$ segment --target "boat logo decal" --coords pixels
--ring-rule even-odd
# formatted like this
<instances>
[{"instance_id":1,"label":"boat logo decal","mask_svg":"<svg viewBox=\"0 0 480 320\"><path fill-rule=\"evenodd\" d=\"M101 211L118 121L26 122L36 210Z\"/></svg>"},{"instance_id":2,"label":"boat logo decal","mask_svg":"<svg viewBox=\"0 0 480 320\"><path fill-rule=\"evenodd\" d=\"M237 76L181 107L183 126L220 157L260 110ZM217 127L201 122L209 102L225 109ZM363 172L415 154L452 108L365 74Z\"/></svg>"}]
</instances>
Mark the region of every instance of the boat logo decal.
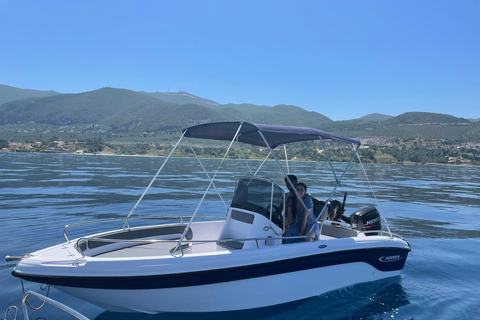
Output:
<instances>
[{"instance_id":1,"label":"boat logo decal","mask_svg":"<svg viewBox=\"0 0 480 320\"><path fill-rule=\"evenodd\" d=\"M371 220L368 220L365 225L367 226L375 224L379 222L380 221L380 217L377 217Z\"/></svg>"},{"instance_id":2,"label":"boat logo decal","mask_svg":"<svg viewBox=\"0 0 480 320\"><path fill-rule=\"evenodd\" d=\"M323 244L317 247L320 249L322 249L327 247L327 245Z\"/></svg>"},{"instance_id":3,"label":"boat logo decal","mask_svg":"<svg viewBox=\"0 0 480 320\"><path fill-rule=\"evenodd\" d=\"M404 258L400 255L393 255L391 256L383 256L379 258L379 261L382 262L394 262L402 259Z\"/></svg>"}]
</instances>

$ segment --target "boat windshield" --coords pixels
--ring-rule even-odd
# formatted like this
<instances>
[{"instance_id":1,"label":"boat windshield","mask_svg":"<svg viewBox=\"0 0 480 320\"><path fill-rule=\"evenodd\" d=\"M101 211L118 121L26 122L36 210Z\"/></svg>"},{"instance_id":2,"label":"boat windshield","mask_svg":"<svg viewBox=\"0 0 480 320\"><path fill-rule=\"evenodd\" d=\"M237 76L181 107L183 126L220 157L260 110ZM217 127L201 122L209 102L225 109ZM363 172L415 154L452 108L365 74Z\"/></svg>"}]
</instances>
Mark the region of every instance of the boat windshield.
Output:
<instances>
[{"instance_id":1,"label":"boat windshield","mask_svg":"<svg viewBox=\"0 0 480 320\"><path fill-rule=\"evenodd\" d=\"M282 216L284 193L283 189L274 182L268 179L255 177L239 177L236 181L236 186L231 205L231 207L243 209L261 214L281 228L283 227L283 214Z\"/></svg>"}]
</instances>

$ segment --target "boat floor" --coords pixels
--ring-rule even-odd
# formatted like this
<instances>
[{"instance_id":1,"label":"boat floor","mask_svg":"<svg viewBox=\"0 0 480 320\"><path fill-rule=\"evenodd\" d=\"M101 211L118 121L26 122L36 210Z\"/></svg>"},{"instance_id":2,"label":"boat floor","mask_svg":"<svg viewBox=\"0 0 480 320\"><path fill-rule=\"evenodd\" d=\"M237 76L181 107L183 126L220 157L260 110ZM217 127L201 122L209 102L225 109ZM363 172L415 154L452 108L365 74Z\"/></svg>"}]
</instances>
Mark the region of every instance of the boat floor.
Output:
<instances>
[{"instance_id":1,"label":"boat floor","mask_svg":"<svg viewBox=\"0 0 480 320\"><path fill-rule=\"evenodd\" d=\"M140 245L108 252L101 254L94 256L100 258L120 258L145 257L171 255L177 243L171 242L158 242L160 243L155 243ZM200 243L190 244L185 249L184 247L183 252L192 254L197 253L202 253L220 251L228 251L228 250L216 244L216 242L208 242L204 243ZM180 251L177 252L180 254Z\"/></svg>"},{"instance_id":2,"label":"boat floor","mask_svg":"<svg viewBox=\"0 0 480 320\"><path fill-rule=\"evenodd\" d=\"M157 243L153 243L124 248L96 255L95 258L125 258L148 257L171 255L176 243L174 242L159 242ZM196 242L194 243L190 243L183 248L183 254L199 254L213 252L225 252L239 249L230 248L220 245L216 242ZM320 240L336 239L334 237L321 235ZM179 249L177 254L181 254Z\"/></svg>"}]
</instances>

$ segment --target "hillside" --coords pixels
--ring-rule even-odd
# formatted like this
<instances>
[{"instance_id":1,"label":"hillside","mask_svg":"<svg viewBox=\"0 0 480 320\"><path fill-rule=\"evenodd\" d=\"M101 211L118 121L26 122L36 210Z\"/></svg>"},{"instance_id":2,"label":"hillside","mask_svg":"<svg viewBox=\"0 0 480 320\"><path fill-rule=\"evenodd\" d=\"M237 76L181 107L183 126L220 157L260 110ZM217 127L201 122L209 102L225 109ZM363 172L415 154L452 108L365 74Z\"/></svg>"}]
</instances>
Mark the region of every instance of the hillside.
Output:
<instances>
[{"instance_id":1,"label":"hillside","mask_svg":"<svg viewBox=\"0 0 480 320\"><path fill-rule=\"evenodd\" d=\"M261 114L269 111L271 107L262 105L258 105L250 104L244 103L246 104L226 104L221 106L224 108L230 108L238 111L239 112L248 116L255 117L259 114Z\"/></svg>"},{"instance_id":2,"label":"hillside","mask_svg":"<svg viewBox=\"0 0 480 320\"><path fill-rule=\"evenodd\" d=\"M361 137L381 137L411 139L419 138L428 140L443 139L476 142L480 142L480 122L472 122L466 119L454 117L450 115L420 112L410 112L394 117L378 114L371 114L359 119L344 121L333 121L320 113L307 111L300 107L288 105L278 105L273 107L250 104L231 104L219 105L214 101L201 98L185 92L171 93L153 93L137 92L125 89L104 88L77 94L52 94L46 97L30 97L0 104L0 139L7 139L13 141L21 141L28 139L40 141L57 137L61 139L75 139L96 136L101 136L111 139L145 136L154 137L163 132L178 132L183 128L204 122L241 120L259 123L312 127L348 136ZM11 98L16 88L3 86Z\"/></svg>"},{"instance_id":3,"label":"hillside","mask_svg":"<svg viewBox=\"0 0 480 320\"><path fill-rule=\"evenodd\" d=\"M458 124L471 124L471 121L463 118L459 118L449 115L436 113L418 112L408 112L392 118L386 120L385 124L388 125L435 125Z\"/></svg>"},{"instance_id":4,"label":"hillside","mask_svg":"<svg viewBox=\"0 0 480 320\"><path fill-rule=\"evenodd\" d=\"M387 119L393 118L393 116L377 113L373 113L364 116L360 118L361 120L378 121L389 120Z\"/></svg>"},{"instance_id":5,"label":"hillside","mask_svg":"<svg viewBox=\"0 0 480 320\"><path fill-rule=\"evenodd\" d=\"M140 91L139 93L154 97L161 100L168 102L172 102L180 105L187 104L194 104L213 108L218 107L222 105L212 100L205 99L191 94L187 92L155 92L151 93Z\"/></svg>"},{"instance_id":6,"label":"hillside","mask_svg":"<svg viewBox=\"0 0 480 320\"><path fill-rule=\"evenodd\" d=\"M8 102L26 98L37 97L47 97L57 95L61 93L53 91L43 91L28 89L22 89L4 85L0 84L0 105Z\"/></svg>"},{"instance_id":7,"label":"hillside","mask_svg":"<svg viewBox=\"0 0 480 320\"><path fill-rule=\"evenodd\" d=\"M318 127L321 123L332 122L329 118L315 112L309 112L299 107L282 105L272 107L248 105L236 105L230 104L213 108L191 103L181 104L160 100L161 95L154 96L139 92L123 89L103 88L98 90L77 94L61 94L54 96L42 98L27 98L5 103L0 106L0 125L27 124L32 123L58 126L87 125L104 125L114 132L152 132L174 128L178 129L200 123L212 121L242 120L274 124L283 124ZM182 97L195 100L202 99L185 93Z\"/></svg>"},{"instance_id":8,"label":"hillside","mask_svg":"<svg viewBox=\"0 0 480 320\"><path fill-rule=\"evenodd\" d=\"M145 95L122 89L103 88L95 91L77 94L65 94L44 98L30 98L18 100L3 104L0 108L0 124L25 123L30 122L43 123L57 125L66 125L84 123L99 123L106 124L110 123L112 118L116 118L131 110L135 110L147 106L160 104L159 100Z\"/></svg>"},{"instance_id":9,"label":"hillside","mask_svg":"<svg viewBox=\"0 0 480 320\"><path fill-rule=\"evenodd\" d=\"M263 115L263 122L267 122L269 118L270 119L274 119L274 123L286 125L301 126L310 127L321 128L323 124L333 122L330 118L316 112L310 112L296 106L286 105L278 105L266 111Z\"/></svg>"},{"instance_id":10,"label":"hillside","mask_svg":"<svg viewBox=\"0 0 480 320\"><path fill-rule=\"evenodd\" d=\"M468 141L472 141L478 143L480 142L480 138L479 140L480 134L480 121L478 121L473 124L473 125L468 127L468 128L462 135L463 140Z\"/></svg>"},{"instance_id":11,"label":"hillside","mask_svg":"<svg viewBox=\"0 0 480 320\"><path fill-rule=\"evenodd\" d=\"M0 125L27 123L47 124L58 126L63 126L83 124L94 125L100 124L108 126L115 132L134 132L186 126L211 120L216 121L226 118L222 114L209 108L191 104L181 106L174 103L162 101L144 94L124 89L103 88L98 90L77 94L65 94L44 98L27 98L3 104L0 108Z\"/></svg>"},{"instance_id":12,"label":"hillside","mask_svg":"<svg viewBox=\"0 0 480 320\"><path fill-rule=\"evenodd\" d=\"M332 120L325 116L316 112L310 112L296 106L286 105L278 105L273 107L252 105L253 104L226 104L222 110L231 109L236 110L241 118L236 118L252 122L261 123L286 125L295 126L302 126L319 128L326 123L332 122Z\"/></svg>"}]
</instances>

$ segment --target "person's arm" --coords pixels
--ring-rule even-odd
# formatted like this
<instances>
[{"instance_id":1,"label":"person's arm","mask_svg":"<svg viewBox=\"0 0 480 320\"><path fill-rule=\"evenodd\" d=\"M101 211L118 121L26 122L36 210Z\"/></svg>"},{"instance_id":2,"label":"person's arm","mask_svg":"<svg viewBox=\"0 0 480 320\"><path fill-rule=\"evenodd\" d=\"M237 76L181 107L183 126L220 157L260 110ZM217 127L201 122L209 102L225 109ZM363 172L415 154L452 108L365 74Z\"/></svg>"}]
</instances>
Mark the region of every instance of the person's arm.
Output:
<instances>
[{"instance_id":1,"label":"person's arm","mask_svg":"<svg viewBox=\"0 0 480 320\"><path fill-rule=\"evenodd\" d=\"M291 219L292 215L292 208L290 207L288 207L287 212L287 217L286 221L285 230L284 234L287 234L288 233L292 218Z\"/></svg>"},{"instance_id":2,"label":"person's arm","mask_svg":"<svg viewBox=\"0 0 480 320\"><path fill-rule=\"evenodd\" d=\"M302 219L302 223L301 224L299 233L297 235L299 236L303 236L304 234L307 221L309 213L309 210L305 210L305 207L304 210Z\"/></svg>"},{"instance_id":3,"label":"person's arm","mask_svg":"<svg viewBox=\"0 0 480 320\"><path fill-rule=\"evenodd\" d=\"M306 226L308 218L310 212L313 208L313 201L310 196L306 196L303 201L304 201L305 205L306 206L308 210L304 209L301 226L300 225L300 230L298 234L298 236L304 236Z\"/></svg>"},{"instance_id":4,"label":"person's arm","mask_svg":"<svg viewBox=\"0 0 480 320\"><path fill-rule=\"evenodd\" d=\"M286 222L284 235L288 233L292 218L292 202L290 198L289 198L287 202L287 217Z\"/></svg>"}]
</instances>

